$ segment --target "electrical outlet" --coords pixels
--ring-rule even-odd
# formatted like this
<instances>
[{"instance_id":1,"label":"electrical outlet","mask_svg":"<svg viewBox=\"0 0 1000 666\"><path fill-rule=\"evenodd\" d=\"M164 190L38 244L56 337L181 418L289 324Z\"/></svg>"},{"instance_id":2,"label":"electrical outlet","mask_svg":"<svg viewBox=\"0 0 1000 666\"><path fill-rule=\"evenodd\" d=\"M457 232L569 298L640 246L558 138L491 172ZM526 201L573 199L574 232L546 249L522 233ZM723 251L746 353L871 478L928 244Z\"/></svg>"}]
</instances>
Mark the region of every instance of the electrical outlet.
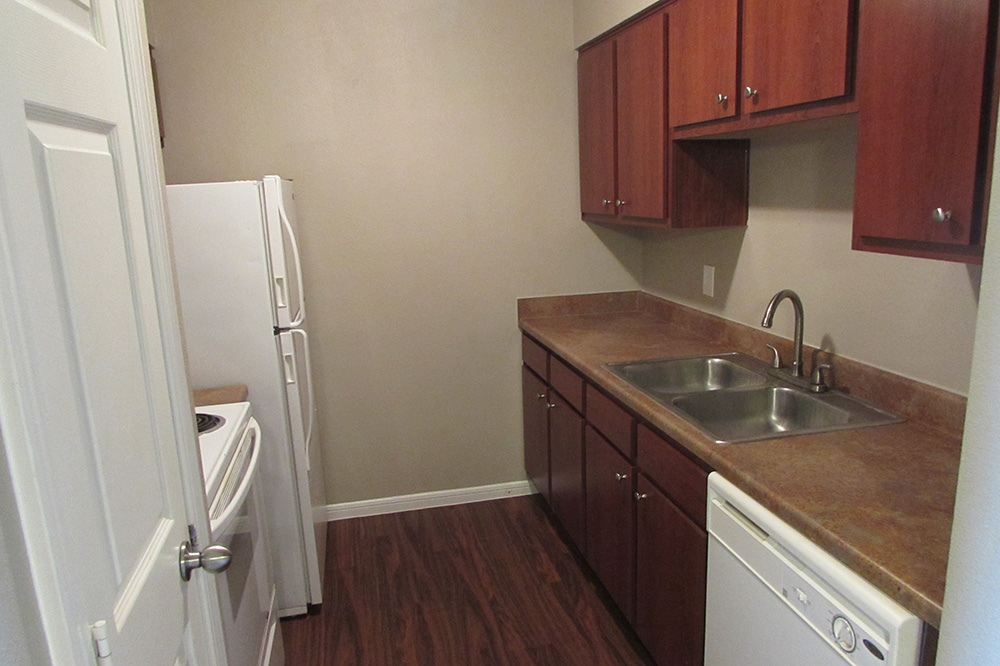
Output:
<instances>
[{"instance_id":1,"label":"electrical outlet","mask_svg":"<svg viewBox=\"0 0 1000 666\"><path fill-rule=\"evenodd\" d=\"M714 297L715 266L703 265L703 281L702 290L704 295L710 297Z\"/></svg>"}]
</instances>

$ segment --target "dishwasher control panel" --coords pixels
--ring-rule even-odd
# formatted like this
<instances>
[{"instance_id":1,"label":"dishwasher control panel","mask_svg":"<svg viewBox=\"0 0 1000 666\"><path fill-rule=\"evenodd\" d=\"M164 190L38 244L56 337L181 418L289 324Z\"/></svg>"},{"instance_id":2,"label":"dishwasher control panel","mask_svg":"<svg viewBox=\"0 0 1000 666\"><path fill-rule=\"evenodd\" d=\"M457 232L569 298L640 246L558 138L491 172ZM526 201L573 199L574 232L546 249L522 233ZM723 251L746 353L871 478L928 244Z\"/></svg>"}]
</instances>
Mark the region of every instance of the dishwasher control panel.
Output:
<instances>
[{"instance_id":1,"label":"dishwasher control panel","mask_svg":"<svg viewBox=\"0 0 1000 666\"><path fill-rule=\"evenodd\" d=\"M708 598L725 602L709 604L708 615L731 614L731 623L753 618L754 625L775 633L773 650L762 647L747 647L762 654L757 660L750 654L740 663L752 665L786 666L776 655L781 653L806 655L812 664L841 663L843 658L856 666L917 666L924 623L715 472L709 478L707 527L709 534ZM745 586L747 590L767 590L779 601L769 602L762 591L756 602L735 591ZM712 641L713 628L726 626L726 617L708 617L708 642ZM723 556L731 563L712 571ZM715 666L710 658L708 646L705 666ZM766 612L774 615L774 621L760 616ZM748 606L742 612L734 607L741 603ZM781 641L796 641L796 645L781 645ZM730 665L724 658L719 666Z\"/></svg>"},{"instance_id":2,"label":"dishwasher control panel","mask_svg":"<svg viewBox=\"0 0 1000 666\"><path fill-rule=\"evenodd\" d=\"M818 578L812 571L798 569L803 565L786 557L780 589L776 590L787 601L789 606L835 647L850 657L848 659L859 666L885 666L891 656L888 631L866 618L846 600L833 598L834 592L818 581L820 587L810 583ZM776 550L775 555L781 557L781 553Z\"/></svg>"}]
</instances>

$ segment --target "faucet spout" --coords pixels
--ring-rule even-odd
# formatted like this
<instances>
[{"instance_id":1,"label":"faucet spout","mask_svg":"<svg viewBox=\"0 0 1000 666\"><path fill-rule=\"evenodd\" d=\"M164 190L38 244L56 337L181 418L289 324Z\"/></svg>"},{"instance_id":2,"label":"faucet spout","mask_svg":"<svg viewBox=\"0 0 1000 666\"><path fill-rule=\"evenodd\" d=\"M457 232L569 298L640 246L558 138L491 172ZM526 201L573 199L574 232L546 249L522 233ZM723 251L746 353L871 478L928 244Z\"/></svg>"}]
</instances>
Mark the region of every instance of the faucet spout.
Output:
<instances>
[{"instance_id":1,"label":"faucet spout","mask_svg":"<svg viewBox=\"0 0 1000 666\"><path fill-rule=\"evenodd\" d=\"M790 368L792 376L803 377L802 353L803 343L804 317L802 303L798 295L793 290L785 289L776 293L768 304L761 323L763 328L771 328L775 311L780 302L786 299L790 300L794 309L795 321L793 360Z\"/></svg>"}]
</instances>

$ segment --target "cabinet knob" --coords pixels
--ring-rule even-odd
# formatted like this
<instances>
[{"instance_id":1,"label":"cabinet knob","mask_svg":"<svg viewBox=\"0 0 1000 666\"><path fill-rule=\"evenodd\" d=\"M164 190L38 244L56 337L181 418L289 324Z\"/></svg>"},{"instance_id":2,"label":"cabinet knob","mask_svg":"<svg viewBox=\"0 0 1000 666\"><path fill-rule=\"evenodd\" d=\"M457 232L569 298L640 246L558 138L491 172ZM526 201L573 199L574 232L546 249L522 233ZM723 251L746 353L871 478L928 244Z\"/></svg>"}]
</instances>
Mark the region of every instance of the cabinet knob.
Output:
<instances>
[{"instance_id":1,"label":"cabinet knob","mask_svg":"<svg viewBox=\"0 0 1000 666\"><path fill-rule=\"evenodd\" d=\"M750 98L755 96L759 93L757 90L747 86L744 91L745 97Z\"/></svg>"},{"instance_id":2,"label":"cabinet knob","mask_svg":"<svg viewBox=\"0 0 1000 666\"><path fill-rule=\"evenodd\" d=\"M932 217L933 221L940 223L949 221L952 217L951 211L947 211L941 208L935 208L932 212Z\"/></svg>"},{"instance_id":3,"label":"cabinet knob","mask_svg":"<svg viewBox=\"0 0 1000 666\"><path fill-rule=\"evenodd\" d=\"M628 479L628 474L624 474L617 472L616 473L616 480L619 482L623 481L627 479Z\"/></svg>"},{"instance_id":4,"label":"cabinet knob","mask_svg":"<svg viewBox=\"0 0 1000 666\"><path fill-rule=\"evenodd\" d=\"M626 205L627 202L626 202L622 200L617 200L616 203L616 205L620 207Z\"/></svg>"},{"instance_id":5,"label":"cabinet knob","mask_svg":"<svg viewBox=\"0 0 1000 666\"><path fill-rule=\"evenodd\" d=\"M637 501L646 499L649 495L645 493L635 492L634 496Z\"/></svg>"},{"instance_id":6,"label":"cabinet knob","mask_svg":"<svg viewBox=\"0 0 1000 666\"><path fill-rule=\"evenodd\" d=\"M540 393L536 395L536 397L538 400L542 400L546 398L546 394L544 393Z\"/></svg>"},{"instance_id":7,"label":"cabinet knob","mask_svg":"<svg viewBox=\"0 0 1000 666\"><path fill-rule=\"evenodd\" d=\"M546 409L553 409L558 406L554 403L547 403L546 405Z\"/></svg>"},{"instance_id":8,"label":"cabinet knob","mask_svg":"<svg viewBox=\"0 0 1000 666\"><path fill-rule=\"evenodd\" d=\"M728 100L728 96L721 93L717 94L716 100L718 104L725 104Z\"/></svg>"},{"instance_id":9,"label":"cabinet knob","mask_svg":"<svg viewBox=\"0 0 1000 666\"><path fill-rule=\"evenodd\" d=\"M610 205L612 202L612 200L608 199L605 199L601 201L604 206Z\"/></svg>"}]
</instances>

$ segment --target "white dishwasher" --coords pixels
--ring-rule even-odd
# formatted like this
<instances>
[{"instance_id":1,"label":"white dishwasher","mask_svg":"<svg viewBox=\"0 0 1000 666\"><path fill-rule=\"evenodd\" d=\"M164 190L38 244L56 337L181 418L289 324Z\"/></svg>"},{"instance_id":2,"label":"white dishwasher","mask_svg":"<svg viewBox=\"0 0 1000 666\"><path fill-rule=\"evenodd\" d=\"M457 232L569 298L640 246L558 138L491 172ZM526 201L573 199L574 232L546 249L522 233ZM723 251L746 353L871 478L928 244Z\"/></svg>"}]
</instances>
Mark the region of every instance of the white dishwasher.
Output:
<instances>
[{"instance_id":1,"label":"white dishwasher","mask_svg":"<svg viewBox=\"0 0 1000 666\"><path fill-rule=\"evenodd\" d=\"M870 666L918 666L925 624L715 472L709 478L707 526L709 533L706 612L705 666Z\"/></svg>"}]
</instances>

